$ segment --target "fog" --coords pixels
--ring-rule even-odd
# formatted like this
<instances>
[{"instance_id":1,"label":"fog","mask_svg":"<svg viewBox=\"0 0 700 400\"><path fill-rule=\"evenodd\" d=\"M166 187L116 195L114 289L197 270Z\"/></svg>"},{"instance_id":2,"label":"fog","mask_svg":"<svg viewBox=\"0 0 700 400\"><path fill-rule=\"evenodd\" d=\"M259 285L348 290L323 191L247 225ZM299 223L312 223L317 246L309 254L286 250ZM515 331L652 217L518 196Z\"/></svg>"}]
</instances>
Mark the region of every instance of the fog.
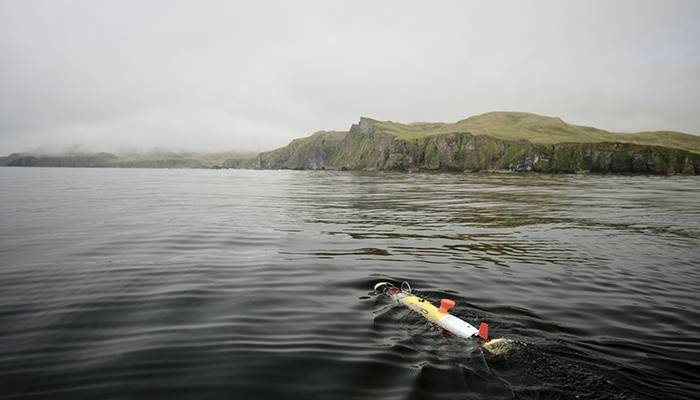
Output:
<instances>
[{"instance_id":1,"label":"fog","mask_svg":"<svg viewBox=\"0 0 700 400\"><path fill-rule=\"evenodd\" d=\"M399 121L453 121L492 110L515 110L562 117L565 121L618 131L673 130L700 134L700 1L514 1L510 2L426 1L302 1L219 2L207 1L6 1L0 1L0 154L75 146L106 151L122 147L206 151L271 149L318 130L345 130L362 116Z\"/></svg>"}]
</instances>

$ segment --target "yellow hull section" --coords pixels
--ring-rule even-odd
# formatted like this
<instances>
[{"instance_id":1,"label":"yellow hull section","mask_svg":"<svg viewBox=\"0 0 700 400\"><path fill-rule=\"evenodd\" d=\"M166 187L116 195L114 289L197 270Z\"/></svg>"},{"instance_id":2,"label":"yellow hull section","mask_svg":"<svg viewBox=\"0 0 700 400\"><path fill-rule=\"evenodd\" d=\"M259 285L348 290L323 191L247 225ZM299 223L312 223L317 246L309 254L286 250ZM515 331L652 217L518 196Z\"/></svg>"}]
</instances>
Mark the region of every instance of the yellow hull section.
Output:
<instances>
[{"instance_id":1,"label":"yellow hull section","mask_svg":"<svg viewBox=\"0 0 700 400\"><path fill-rule=\"evenodd\" d=\"M403 304L415 311L421 314L426 318L431 321L437 323L443 318L449 315L449 313L443 313L439 311L439 308L434 305L430 302L426 300L413 295L408 295L400 300Z\"/></svg>"}]
</instances>

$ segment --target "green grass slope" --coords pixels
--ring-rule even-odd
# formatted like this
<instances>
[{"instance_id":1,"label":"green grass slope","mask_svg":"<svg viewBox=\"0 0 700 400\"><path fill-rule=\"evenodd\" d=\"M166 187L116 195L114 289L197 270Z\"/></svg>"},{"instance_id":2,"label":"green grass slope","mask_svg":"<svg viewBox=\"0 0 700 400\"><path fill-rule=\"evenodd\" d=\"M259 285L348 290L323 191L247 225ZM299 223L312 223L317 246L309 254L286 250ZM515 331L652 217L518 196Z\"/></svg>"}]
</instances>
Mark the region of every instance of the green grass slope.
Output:
<instances>
[{"instance_id":1,"label":"green grass slope","mask_svg":"<svg viewBox=\"0 0 700 400\"><path fill-rule=\"evenodd\" d=\"M519 112L492 112L467 118L454 123L419 123L405 124L389 121L372 121L373 125L380 130L405 140L416 139L438 134L468 132L477 135L485 135L508 141L526 140L538 144L579 143L592 143L613 142L660 146L675 148L700 153L700 136L665 131L657 132L623 133L611 132L595 128L569 124L558 118Z\"/></svg>"}]
</instances>

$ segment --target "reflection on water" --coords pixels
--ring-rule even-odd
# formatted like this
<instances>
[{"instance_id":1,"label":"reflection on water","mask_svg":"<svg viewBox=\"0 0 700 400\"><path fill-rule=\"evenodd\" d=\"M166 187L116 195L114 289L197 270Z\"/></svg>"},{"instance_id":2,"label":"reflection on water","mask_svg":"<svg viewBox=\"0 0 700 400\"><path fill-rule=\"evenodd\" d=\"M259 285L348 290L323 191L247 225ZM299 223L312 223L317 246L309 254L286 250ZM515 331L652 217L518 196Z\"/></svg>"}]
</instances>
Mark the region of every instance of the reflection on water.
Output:
<instances>
[{"instance_id":1,"label":"reflection on water","mask_svg":"<svg viewBox=\"0 0 700 400\"><path fill-rule=\"evenodd\" d=\"M700 302L696 293L700 285L700 179L693 177L585 176L501 174L368 174L295 171L237 171L2 168L0 172L0 381L3 387L0 398L186 398L413 399L436 398L694 398L698 389ZM458 301L453 313L474 324L488 320L492 335L513 338L516 347L505 357L486 356L475 345L444 334L414 314L370 294L371 286L378 280L410 281L420 294L436 302L444 296Z\"/></svg>"}]
</instances>

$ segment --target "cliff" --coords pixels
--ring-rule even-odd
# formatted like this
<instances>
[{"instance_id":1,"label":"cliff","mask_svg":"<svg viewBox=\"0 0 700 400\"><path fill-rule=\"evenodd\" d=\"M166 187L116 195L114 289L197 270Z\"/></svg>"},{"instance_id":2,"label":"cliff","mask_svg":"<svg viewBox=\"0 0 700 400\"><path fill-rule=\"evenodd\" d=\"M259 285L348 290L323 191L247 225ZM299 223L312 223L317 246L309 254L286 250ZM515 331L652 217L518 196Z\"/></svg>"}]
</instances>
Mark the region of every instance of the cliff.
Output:
<instances>
[{"instance_id":1,"label":"cliff","mask_svg":"<svg viewBox=\"0 0 700 400\"><path fill-rule=\"evenodd\" d=\"M700 153L677 147L682 146L693 149L700 149L700 138L680 133L663 133L621 134L567 124L558 119L521 113L491 113L484 115L503 123L491 131L483 120L475 122L474 117L451 124L434 123L400 124L363 118L347 132L318 132L309 137L292 141L288 146L260 154L245 165L252 168L270 169L392 170L418 170L473 171L496 170L545 172L597 172L663 174L700 174ZM478 134L465 130L470 124Z\"/></svg>"}]
</instances>

